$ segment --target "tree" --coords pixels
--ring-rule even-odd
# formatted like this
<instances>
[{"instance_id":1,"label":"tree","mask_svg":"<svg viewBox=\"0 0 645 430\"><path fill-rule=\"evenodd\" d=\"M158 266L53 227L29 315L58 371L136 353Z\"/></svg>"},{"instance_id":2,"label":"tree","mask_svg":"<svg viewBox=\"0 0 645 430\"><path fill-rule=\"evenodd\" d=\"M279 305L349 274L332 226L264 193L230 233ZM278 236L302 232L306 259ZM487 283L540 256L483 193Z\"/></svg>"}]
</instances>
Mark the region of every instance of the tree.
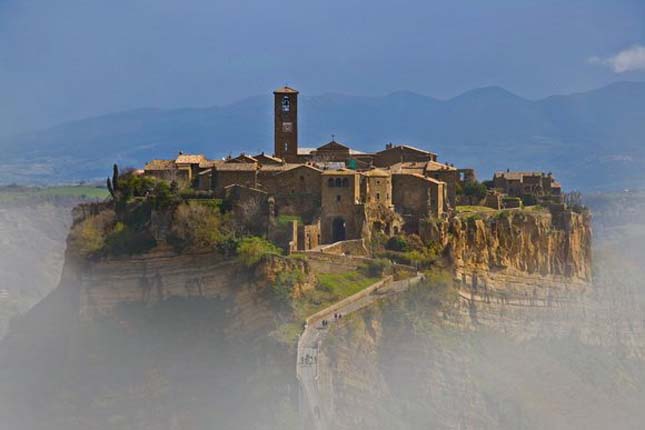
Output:
<instances>
[{"instance_id":1,"label":"tree","mask_svg":"<svg viewBox=\"0 0 645 430\"><path fill-rule=\"evenodd\" d=\"M463 189L463 194L466 196L473 197L478 200L481 200L485 198L487 193L487 187L482 183L475 181L471 181L473 182L468 182L464 184Z\"/></svg>"},{"instance_id":2,"label":"tree","mask_svg":"<svg viewBox=\"0 0 645 430\"><path fill-rule=\"evenodd\" d=\"M205 249L214 247L226 240L227 236L222 216L218 209L214 209L196 202L192 202L179 205L175 211L172 226L169 237L169 240L173 245L181 250L186 249Z\"/></svg>"},{"instance_id":3,"label":"tree","mask_svg":"<svg viewBox=\"0 0 645 430\"><path fill-rule=\"evenodd\" d=\"M119 172L118 165L115 163L113 166L112 185L114 192L115 192L119 191L120 187L119 186Z\"/></svg>"}]
</instances>

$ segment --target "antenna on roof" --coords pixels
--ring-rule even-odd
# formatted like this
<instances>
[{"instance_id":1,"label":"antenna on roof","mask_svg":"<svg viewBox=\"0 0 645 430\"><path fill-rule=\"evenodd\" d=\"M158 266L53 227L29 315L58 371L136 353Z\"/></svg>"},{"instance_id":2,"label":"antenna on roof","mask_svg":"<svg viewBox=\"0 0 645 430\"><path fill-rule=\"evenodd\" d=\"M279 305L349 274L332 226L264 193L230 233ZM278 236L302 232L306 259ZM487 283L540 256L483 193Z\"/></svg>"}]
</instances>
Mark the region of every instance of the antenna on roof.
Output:
<instances>
[{"instance_id":1,"label":"antenna on roof","mask_svg":"<svg viewBox=\"0 0 645 430\"><path fill-rule=\"evenodd\" d=\"M332 140L332 142L335 142L335 134L331 134Z\"/></svg>"}]
</instances>

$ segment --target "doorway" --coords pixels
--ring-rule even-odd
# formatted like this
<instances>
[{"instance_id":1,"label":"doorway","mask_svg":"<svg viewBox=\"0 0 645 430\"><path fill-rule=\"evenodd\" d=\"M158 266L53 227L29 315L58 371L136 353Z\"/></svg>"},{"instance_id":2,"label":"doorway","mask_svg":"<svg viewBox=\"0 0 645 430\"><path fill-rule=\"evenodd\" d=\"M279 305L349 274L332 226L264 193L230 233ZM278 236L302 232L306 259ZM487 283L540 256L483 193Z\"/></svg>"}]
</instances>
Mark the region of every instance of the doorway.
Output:
<instances>
[{"instance_id":1,"label":"doorway","mask_svg":"<svg viewBox=\"0 0 645 430\"><path fill-rule=\"evenodd\" d=\"M340 217L333 219L332 228L332 234L333 242L343 241L346 240L346 224L344 219Z\"/></svg>"}]
</instances>

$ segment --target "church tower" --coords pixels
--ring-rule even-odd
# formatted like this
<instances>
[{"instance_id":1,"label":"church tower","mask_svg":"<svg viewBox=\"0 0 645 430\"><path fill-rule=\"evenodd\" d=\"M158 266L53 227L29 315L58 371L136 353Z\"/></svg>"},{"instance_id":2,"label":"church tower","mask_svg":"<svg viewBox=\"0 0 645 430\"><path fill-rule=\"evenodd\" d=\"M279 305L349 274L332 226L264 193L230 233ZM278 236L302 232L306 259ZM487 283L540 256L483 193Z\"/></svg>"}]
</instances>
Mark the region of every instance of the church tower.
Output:
<instances>
[{"instance_id":1,"label":"church tower","mask_svg":"<svg viewBox=\"0 0 645 430\"><path fill-rule=\"evenodd\" d=\"M298 132L297 111L298 107L297 100L299 94L297 90L285 86L274 91L274 156L283 159L288 162L298 162Z\"/></svg>"}]
</instances>

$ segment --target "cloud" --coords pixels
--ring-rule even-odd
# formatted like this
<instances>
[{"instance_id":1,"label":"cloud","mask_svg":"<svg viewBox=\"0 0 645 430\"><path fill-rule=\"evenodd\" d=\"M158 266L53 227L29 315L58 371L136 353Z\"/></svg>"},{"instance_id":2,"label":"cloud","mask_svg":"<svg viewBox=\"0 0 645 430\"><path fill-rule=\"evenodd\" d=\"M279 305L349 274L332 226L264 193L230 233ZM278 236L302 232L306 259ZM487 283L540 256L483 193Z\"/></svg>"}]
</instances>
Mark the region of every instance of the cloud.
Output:
<instances>
[{"instance_id":1,"label":"cloud","mask_svg":"<svg viewBox=\"0 0 645 430\"><path fill-rule=\"evenodd\" d=\"M633 71L645 70L645 46L635 45L624 50L609 58L593 57L588 59L589 64L599 64L611 67L615 73L621 73Z\"/></svg>"}]
</instances>

